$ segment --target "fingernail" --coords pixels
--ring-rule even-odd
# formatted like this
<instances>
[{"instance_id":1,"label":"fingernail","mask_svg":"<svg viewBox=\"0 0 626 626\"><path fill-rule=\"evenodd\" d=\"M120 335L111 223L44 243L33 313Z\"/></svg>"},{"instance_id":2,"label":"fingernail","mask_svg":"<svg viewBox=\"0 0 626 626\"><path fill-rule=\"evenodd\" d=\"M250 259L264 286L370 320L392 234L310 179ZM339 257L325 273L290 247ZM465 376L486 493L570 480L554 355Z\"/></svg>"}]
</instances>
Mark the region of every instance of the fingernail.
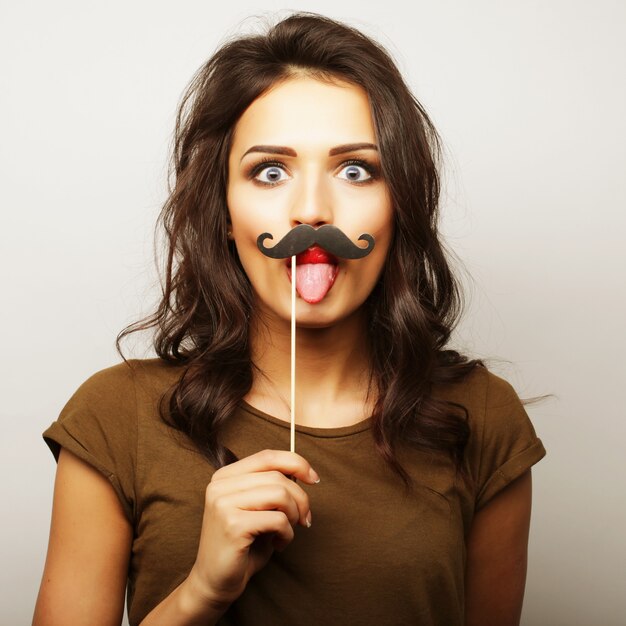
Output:
<instances>
[{"instance_id":1,"label":"fingernail","mask_svg":"<svg viewBox=\"0 0 626 626\"><path fill-rule=\"evenodd\" d=\"M306 518L306 524L307 528L310 528L312 525L312 516L311 511L309 511Z\"/></svg>"},{"instance_id":2,"label":"fingernail","mask_svg":"<svg viewBox=\"0 0 626 626\"><path fill-rule=\"evenodd\" d=\"M316 484L320 482L320 478L316 471L311 468L310 467L309 475L311 480Z\"/></svg>"}]
</instances>

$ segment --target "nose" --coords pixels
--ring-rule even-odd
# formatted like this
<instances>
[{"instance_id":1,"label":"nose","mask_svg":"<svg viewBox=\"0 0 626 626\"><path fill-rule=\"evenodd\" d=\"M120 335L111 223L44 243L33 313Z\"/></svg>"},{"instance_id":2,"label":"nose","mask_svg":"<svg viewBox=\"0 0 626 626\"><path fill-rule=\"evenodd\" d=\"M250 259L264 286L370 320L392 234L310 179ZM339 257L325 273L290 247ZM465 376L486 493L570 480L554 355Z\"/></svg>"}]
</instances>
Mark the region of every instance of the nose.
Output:
<instances>
[{"instance_id":1,"label":"nose","mask_svg":"<svg viewBox=\"0 0 626 626\"><path fill-rule=\"evenodd\" d=\"M322 174L311 173L303 174L298 185L295 186L293 199L290 212L290 223L292 228L302 223L317 227L333 222L333 215L329 190Z\"/></svg>"}]
</instances>

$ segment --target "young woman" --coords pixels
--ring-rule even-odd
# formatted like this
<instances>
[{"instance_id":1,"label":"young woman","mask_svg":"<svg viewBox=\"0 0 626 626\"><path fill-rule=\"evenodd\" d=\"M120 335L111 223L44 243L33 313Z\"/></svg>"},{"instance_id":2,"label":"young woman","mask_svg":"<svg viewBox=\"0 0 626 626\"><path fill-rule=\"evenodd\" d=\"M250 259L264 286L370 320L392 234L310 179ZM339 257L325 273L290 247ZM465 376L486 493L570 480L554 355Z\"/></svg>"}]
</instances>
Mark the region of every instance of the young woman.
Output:
<instances>
[{"instance_id":1,"label":"young woman","mask_svg":"<svg viewBox=\"0 0 626 626\"><path fill-rule=\"evenodd\" d=\"M139 327L156 327L156 359L132 360L97 373L82 385L44 436L58 460L49 551L35 613L34 624L120 624L126 589L130 624L351 624L506 625L519 623L524 588L531 501L530 467L546 454L517 396L506 382L446 347L458 309L457 289L437 233L437 134L384 49L358 31L319 15L299 13L286 18L263 35L244 37L225 44L197 74L180 108L174 153L175 185L161 215L170 241L164 296L158 311ZM275 243L299 225L338 227L355 245L364 232L375 238L371 254L351 260L315 244L298 255L295 278L288 261L268 257L257 247L260 234L271 233ZM289 452L291 280L297 280L297 339L296 452Z\"/></svg>"}]
</instances>

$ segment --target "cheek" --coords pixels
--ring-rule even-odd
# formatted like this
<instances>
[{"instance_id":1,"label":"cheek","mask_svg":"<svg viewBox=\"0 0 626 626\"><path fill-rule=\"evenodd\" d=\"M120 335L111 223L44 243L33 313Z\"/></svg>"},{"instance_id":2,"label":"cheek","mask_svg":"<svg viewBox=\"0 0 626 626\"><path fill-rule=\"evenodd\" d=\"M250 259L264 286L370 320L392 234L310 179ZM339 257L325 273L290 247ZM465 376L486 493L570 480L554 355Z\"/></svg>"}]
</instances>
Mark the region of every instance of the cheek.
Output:
<instances>
[{"instance_id":1,"label":"cheek","mask_svg":"<svg viewBox=\"0 0 626 626\"><path fill-rule=\"evenodd\" d=\"M254 202L244 184L243 186L239 180L231 180L228 185L227 189L226 200L229 214L233 227L242 228L254 218L254 212L252 209Z\"/></svg>"},{"instance_id":2,"label":"cheek","mask_svg":"<svg viewBox=\"0 0 626 626\"><path fill-rule=\"evenodd\" d=\"M394 229L394 217L392 209L387 206L383 206L376 211L370 214L368 222L363 222L363 228L369 228L368 232L374 236L375 240L375 248L373 252L376 257L376 261L378 265L384 264L393 237Z\"/></svg>"},{"instance_id":3,"label":"cheek","mask_svg":"<svg viewBox=\"0 0 626 626\"><path fill-rule=\"evenodd\" d=\"M387 242L381 241L378 247L376 257L372 259L372 263L369 269L368 275L369 283L368 288L372 289L374 284L376 283L382 272L386 263L389 246Z\"/></svg>"},{"instance_id":4,"label":"cheek","mask_svg":"<svg viewBox=\"0 0 626 626\"><path fill-rule=\"evenodd\" d=\"M352 207L352 211L346 214L351 223L351 228L369 233L381 240L381 246L385 245L390 232L393 230L394 216L393 206L390 195L386 187L378 187L372 194L368 194L359 205L358 207Z\"/></svg>"},{"instance_id":5,"label":"cheek","mask_svg":"<svg viewBox=\"0 0 626 626\"><path fill-rule=\"evenodd\" d=\"M386 216L387 219L380 220L377 225L377 230L373 233L375 237L376 245L372 254L376 256L372 260L372 272L374 281L378 279L386 263L394 232L394 227L393 216L390 211Z\"/></svg>"},{"instance_id":6,"label":"cheek","mask_svg":"<svg viewBox=\"0 0 626 626\"><path fill-rule=\"evenodd\" d=\"M251 189L234 185L227 195L227 203L233 234L243 248L246 243L256 245L256 240L259 235L265 232L271 232L275 238L286 228L279 220L280 213L277 209L277 202L269 197L260 196Z\"/></svg>"}]
</instances>

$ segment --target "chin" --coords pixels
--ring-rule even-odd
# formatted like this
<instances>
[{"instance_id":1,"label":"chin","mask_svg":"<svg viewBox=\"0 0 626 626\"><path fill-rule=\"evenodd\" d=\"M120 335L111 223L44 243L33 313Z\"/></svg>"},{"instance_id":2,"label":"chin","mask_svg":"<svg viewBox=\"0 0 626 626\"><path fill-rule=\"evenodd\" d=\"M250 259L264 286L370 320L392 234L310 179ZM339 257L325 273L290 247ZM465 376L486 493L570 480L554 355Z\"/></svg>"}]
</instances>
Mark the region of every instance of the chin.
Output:
<instances>
[{"instance_id":1,"label":"chin","mask_svg":"<svg viewBox=\"0 0 626 626\"><path fill-rule=\"evenodd\" d=\"M340 320L334 317L315 315L300 316L297 322L297 328L314 329L326 329L336 325Z\"/></svg>"}]
</instances>

